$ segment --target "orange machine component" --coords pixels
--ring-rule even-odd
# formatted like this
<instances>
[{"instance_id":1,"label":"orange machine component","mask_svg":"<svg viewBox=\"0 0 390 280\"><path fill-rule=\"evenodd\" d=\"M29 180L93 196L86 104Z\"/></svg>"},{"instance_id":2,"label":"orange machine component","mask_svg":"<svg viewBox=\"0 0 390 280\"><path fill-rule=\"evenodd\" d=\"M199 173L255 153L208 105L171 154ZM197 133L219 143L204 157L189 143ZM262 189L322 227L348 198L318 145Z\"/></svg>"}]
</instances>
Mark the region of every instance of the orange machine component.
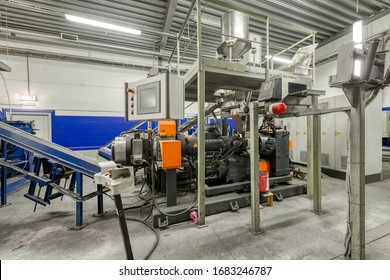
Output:
<instances>
[{"instance_id":1,"label":"orange machine component","mask_svg":"<svg viewBox=\"0 0 390 280\"><path fill-rule=\"evenodd\" d=\"M159 129L158 127L158 129L161 135L167 136L176 137L176 122L173 120L162 120L158 122Z\"/></svg>"},{"instance_id":2,"label":"orange machine component","mask_svg":"<svg viewBox=\"0 0 390 280\"><path fill-rule=\"evenodd\" d=\"M293 143L292 138L289 138L289 149L290 151L293 150Z\"/></svg>"},{"instance_id":3,"label":"orange machine component","mask_svg":"<svg viewBox=\"0 0 390 280\"><path fill-rule=\"evenodd\" d=\"M270 171L270 162L268 160L264 159L260 159L258 167L259 168L259 172L267 172L269 175Z\"/></svg>"},{"instance_id":4,"label":"orange machine component","mask_svg":"<svg viewBox=\"0 0 390 280\"><path fill-rule=\"evenodd\" d=\"M177 168L182 166L181 143L181 141L173 140L163 140L161 141L160 142L160 147L162 162L162 169L172 169Z\"/></svg>"}]
</instances>

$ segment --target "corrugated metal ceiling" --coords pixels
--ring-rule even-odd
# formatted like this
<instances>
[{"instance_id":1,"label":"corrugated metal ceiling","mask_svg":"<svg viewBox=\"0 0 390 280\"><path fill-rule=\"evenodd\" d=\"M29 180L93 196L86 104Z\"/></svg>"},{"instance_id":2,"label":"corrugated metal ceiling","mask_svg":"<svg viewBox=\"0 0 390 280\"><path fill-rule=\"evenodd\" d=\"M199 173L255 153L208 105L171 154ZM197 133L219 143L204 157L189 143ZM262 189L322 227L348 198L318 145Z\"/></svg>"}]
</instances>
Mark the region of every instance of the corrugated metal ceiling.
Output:
<instances>
[{"instance_id":1,"label":"corrugated metal ceiling","mask_svg":"<svg viewBox=\"0 0 390 280\"><path fill-rule=\"evenodd\" d=\"M63 43L76 48L87 46L89 41L96 48L106 51L118 51L119 47L128 49L121 51L131 55L138 55L150 56L154 53L159 53L164 26L173 36L179 32L191 4L191 0L102 0L98 1L88 0L79 1L69 0L0 0L0 20L1 30L0 35L7 34L6 29L11 30L8 40L43 40L48 44L59 44ZM390 0L359 0L359 13L356 13L356 0L350 0L283 0L239 0L231 3L267 14L271 17L270 32L271 54L275 53L305 37L307 33L285 26L281 26L271 19L279 19L306 27L317 32L316 39L320 42L351 26L357 18L366 19L390 7ZM221 16L227 9L203 0L203 15L207 20L203 32L205 56L214 57L216 49L220 43L219 27L214 26L219 22ZM111 31L107 32L101 29L72 22L66 20L63 14L71 14L112 23L142 30L142 36L130 35ZM250 18L250 32L265 36L265 19ZM181 50L188 48L186 57L194 59L196 51L196 36L190 45L186 40L181 45ZM175 43L175 37L169 37L163 44L162 54L169 55ZM79 39L79 43L60 40L61 33L77 35ZM189 27L184 34L190 37L194 35L196 22L191 18ZM23 31L46 36L42 37L17 33ZM172 21L169 20L169 11L173 16Z\"/></svg>"}]
</instances>

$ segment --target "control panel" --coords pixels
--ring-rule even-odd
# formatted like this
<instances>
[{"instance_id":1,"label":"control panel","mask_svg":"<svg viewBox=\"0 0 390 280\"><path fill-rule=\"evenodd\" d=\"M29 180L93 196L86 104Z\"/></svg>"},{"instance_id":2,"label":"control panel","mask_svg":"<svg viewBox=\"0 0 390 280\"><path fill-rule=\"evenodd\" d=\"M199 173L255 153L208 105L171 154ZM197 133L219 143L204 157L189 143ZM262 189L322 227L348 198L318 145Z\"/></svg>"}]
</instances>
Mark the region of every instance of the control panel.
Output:
<instances>
[{"instance_id":1,"label":"control panel","mask_svg":"<svg viewBox=\"0 0 390 280\"><path fill-rule=\"evenodd\" d=\"M158 75L139 81L125 84L125 117L127 121L134 120L148 120L171 119L180 119L184 118L184 80L180 77L167 73Z\"/></svg>"}]
</instances>

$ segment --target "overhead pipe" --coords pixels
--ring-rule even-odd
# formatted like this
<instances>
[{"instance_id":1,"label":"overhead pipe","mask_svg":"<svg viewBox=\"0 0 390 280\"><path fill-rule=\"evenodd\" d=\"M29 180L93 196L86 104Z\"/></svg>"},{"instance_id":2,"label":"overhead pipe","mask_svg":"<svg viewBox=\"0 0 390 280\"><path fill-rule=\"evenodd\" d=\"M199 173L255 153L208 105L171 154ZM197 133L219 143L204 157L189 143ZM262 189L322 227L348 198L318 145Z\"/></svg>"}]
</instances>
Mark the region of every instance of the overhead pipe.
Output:
<instances>
[{"instance_id":1,"label":"overhead pipe","mask_svg":"<svg viewBox=\"0 0 390 280\"><path fill-rule=\"evenodd\" d=\"M177 40L181 40L183 34L185 30L187 23L188 22L192 11L195 5L197 0L192 0L192 2L187 14L187 15L184 21L180 31L177 36ZM168 61L168 65L170 63L176 50L177 46L176 44L175 44L172 51Z\"/></svg>"}]
</instances>

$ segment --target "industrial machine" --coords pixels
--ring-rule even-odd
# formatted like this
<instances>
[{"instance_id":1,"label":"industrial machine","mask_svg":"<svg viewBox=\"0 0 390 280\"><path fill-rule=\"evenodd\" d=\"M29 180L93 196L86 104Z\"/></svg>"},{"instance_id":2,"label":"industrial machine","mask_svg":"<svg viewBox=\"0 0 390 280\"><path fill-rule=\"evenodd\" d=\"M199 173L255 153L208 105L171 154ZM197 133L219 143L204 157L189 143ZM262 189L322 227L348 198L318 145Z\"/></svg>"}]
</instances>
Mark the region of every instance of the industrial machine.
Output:
<instances>
[{"instance_id":1,"label":"industrial machine","mask_svg":"<svg viewBox=\"0 0 390 280\"><path fill-rule=\"evenodd\" d=\"M277 125L275 119L278 115L306 108L310 105L307 101L307 90L311 84L311 79L276 71L269 79L265 80L250 72L243 72L242 81L237 78L232 79L215 72L218 66L223 69L247 67L249 60L255 66L262 54L257 52L257 45L251 41L261 42L261 38L253 40L256 36L249 34L249 23L247 15L229 10L222 18L223 35L221 44L217 51L219 60L210 61L212 77L208 80L212 86L206 88L209 104L205 111L206 120L211 119L206 128L204 146L206 155L205 162L205 196L212 198L238 192L249 194L251 182L251 164L249 140L249 103L258 100L263 123L258 129L257 136L259 140L259 171L268 174L271 190L277 188L276 195L278 199L303 193L305 189L300 185L295 189L288 185L288 192L283 192L281 185L292 180L289 155L291 147L290 135L286 127ZM164 194L166 198L166 207L175 207L177 203L179 186L186 186L187 190L195 190L198 164L198 132L188 135L188 130L193 129L199 120L197 115L179 126L176 120L184 119L184 100L192 100L192 85L196 71L191 69L184 78L168 73L151 72L148 78L125 85L125 120L160 121L157 130L142 130L137 128L138 123L134 128L124 132L102 148L100 154L113 161L121 168L133 167L129 175L134 177L141 172L144 184L148 186L153 200L151 207L160 208L153 198L157 195ZM235 127L234 133L227 135L227 119L232 119ZM244 59L249 52L253 59ZM256 71L256 67L248 66L250 71ZM293 104L289 112L286 104ZM234 209L236 202L229 202ZM163 222L159 221L157 226L162 226ZM247 85L255 90L247 90ZM187 211L178 211L184 215Z\"/></svg>"}]
</instances>

